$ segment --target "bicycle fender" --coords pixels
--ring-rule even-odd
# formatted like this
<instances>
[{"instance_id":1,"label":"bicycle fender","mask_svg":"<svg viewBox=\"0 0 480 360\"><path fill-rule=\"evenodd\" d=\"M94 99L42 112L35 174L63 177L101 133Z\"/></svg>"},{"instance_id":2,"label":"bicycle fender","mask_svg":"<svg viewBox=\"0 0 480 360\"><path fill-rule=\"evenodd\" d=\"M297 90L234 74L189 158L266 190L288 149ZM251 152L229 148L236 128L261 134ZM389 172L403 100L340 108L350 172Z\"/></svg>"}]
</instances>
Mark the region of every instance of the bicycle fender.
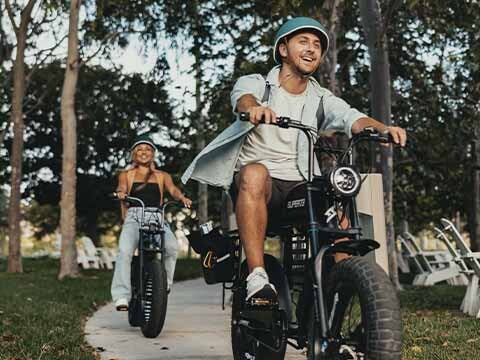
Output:
<instances>
[{"instance_id":1,"label":"bicycle fender","mask_svg":"<svg viewBox=\"0 0 480 360\"><path fill-rule=\"evenodd\" d=\"M380 244L374 240L368 239L363 239L361 240L352 240L340 241L334 244L328 249L326 253L330 254L339 252L357 256L363 256L370 252L379 248Z\"/></svg>"}]
</instances>

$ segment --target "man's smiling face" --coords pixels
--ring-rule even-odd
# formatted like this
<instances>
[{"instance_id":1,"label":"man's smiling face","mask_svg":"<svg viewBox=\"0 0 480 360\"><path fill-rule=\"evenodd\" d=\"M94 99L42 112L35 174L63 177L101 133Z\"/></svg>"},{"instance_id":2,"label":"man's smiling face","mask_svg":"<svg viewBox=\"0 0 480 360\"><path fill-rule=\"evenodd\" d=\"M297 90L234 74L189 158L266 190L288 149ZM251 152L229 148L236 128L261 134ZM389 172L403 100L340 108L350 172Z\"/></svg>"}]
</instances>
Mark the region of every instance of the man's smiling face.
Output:
<instances>
[{"instance_id":1,"label":"man's smiling face","mask_svg":"<svg viewBox=\"0 0 480 360\"><path fill-rule=\"evenodd\" d=\"M321 43L318 36L315 32L307 31L303 31L298 33L297 33L285 40L279 45L279 51L284 63L288 64L295 68L300 73L305 75L310 74L317 70L317 69L320 64L322 52Z\"/></svg>"}]
</instances>

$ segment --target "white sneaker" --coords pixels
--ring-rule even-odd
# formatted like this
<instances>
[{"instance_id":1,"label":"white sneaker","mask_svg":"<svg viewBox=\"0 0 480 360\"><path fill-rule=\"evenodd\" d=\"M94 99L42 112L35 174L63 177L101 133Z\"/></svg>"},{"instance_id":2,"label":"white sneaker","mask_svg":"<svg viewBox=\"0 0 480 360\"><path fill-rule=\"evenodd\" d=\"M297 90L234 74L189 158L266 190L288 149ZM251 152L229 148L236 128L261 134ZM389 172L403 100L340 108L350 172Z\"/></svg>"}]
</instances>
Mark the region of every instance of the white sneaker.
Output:
<instances>
[{"instance_id":1,"label":"white sneaker","mask_svg":"<svg viewBox=\"0 0 480 360\"><path fill-rule=\"evenodd\" d=\"M117 311L127 311L128 309L128 302L126 298L119 298L115 303L115 307Z\"/></svg>"},{"instance_id":2,"label":"white sneaker","mask_svg":"<svg viewBox=\"0 0 480 360\"><path fill-rule=\"evenodd\" d=\"M269 301L276 301L277 294L274 285L270 284L268 275L263 267L256 267L252 271L247 278L247 294L246 301L257 298Z\"/></svg>"}]
</instances>

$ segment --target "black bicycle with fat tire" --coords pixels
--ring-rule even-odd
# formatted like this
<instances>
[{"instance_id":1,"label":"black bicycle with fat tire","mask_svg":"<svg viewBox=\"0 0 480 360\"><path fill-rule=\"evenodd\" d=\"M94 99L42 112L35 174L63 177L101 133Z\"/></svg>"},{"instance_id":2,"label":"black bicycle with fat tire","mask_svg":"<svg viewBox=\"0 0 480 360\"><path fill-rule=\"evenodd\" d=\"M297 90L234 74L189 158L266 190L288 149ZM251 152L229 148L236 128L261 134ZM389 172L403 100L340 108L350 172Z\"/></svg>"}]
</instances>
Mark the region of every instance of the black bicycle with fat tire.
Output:
<instances>
[{"instance_id":1,"label":"black bicycle with fat tire","mask_svg":"<svg viewBox=\"0 0 480 360\"><path fill-rule=\"evenodd\" d=\"M141 206L141 216L137 219L139 226L139 242L137 254L133 256L131 264L131 297L128 308L128 320L130 325L134 327L140 327L144 336L148 338L154 338L158 336L163 328L166 316L168 299L168 291L167 276L164 263L165 243L165 210L168 206L179 203L175 201L166 202L161 208L146 208L142 200L131 196L126 196L124 201Z\"/></svg>"},{"instance_id":2,"label":"black bicycle with fat tire","mask_svg":"<svg viewBox=\"0 0 480 360\"><path fill-rule=\"evenodd\" d=\"M375 240L363 239L355 200L363 180L353 166L353 150L357 144L364 141L391 142L390 136L368 129L352 136L346 149L338 149L317 140L317 130L285 117L277 118L276 125L283 128L297 128L307 136L309 143L309 158L308 179L294 188L288 195L280 221L273 226L269 224L269 232L280 236L283 244L282 262L270 255L265 255L266 270L278 293L278 302L255 307L246 302L246 281L248 270L245 261L241 262L242 250L237 231L224 232L224 236L233 241L233 271L231 287L224 285L224 289L233 289L231 329L232 349L235 360L284 360L287 344L297 349L307 349L306 356L309 360L330 359L341 359L396 360L401 359L401 337L402 331L399 302L394 287L385 272L373 260L363 256L380 246ZM315 153L319 159L323 154L334 160L335 167L320 176L314 176ZM337 253L346 253L352 256L335 264L331 255ZM339 227L346 216L351 224L346 230ZM248 120L248 114L240 114L241 120Z\"/></svg>"}]
</instances>

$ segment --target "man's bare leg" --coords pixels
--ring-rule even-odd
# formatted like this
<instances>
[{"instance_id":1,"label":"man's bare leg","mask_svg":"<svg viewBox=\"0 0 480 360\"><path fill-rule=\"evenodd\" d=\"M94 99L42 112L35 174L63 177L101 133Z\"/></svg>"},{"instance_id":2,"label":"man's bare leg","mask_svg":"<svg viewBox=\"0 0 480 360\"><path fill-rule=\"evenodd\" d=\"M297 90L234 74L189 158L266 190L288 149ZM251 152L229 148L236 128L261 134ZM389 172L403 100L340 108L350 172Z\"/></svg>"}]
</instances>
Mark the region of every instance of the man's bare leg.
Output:
<instances>
[{"instance_id":1,"label":"man's bare leg","mask_svg":"<svg viewBox=\"0 0 480 360\"><path fill-rule=\"evenodd\" d=\"M262 164L250 164L243 167L240 172L237 182L238 194L236 205L236 216L240 238L244 248L248 266L250 272L257 267L264 267L264 239L266 231L268 215L267 210L267 204L270 199L271 195L272 182L267 169Z\"/></svg>"}]
</instances>

